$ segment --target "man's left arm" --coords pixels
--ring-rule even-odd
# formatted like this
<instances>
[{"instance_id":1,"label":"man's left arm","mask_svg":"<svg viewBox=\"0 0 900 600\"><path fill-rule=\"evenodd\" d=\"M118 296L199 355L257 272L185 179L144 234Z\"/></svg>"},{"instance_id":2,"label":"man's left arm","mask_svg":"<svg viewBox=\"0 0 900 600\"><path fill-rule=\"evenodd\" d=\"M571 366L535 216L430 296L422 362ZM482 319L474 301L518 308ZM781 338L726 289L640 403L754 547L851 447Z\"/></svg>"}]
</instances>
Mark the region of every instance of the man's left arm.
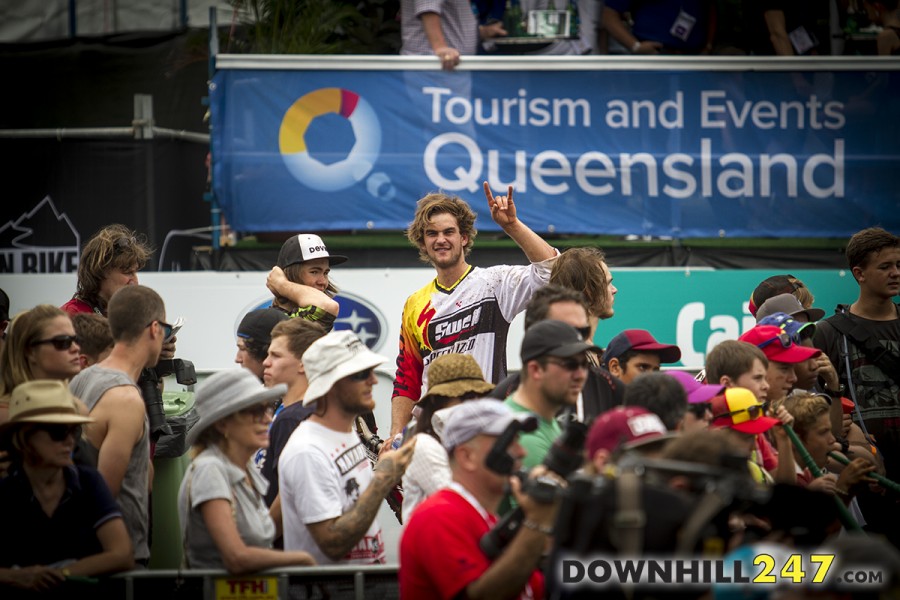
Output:
<instances>
[{"instance_id":1,"label":"man's left arm","mask_svg":"<svg viewBox=\"0 0 900 600\"><path fill-rule=\"evenodd\" d=\"M513 186L509 186L507 196L493 196L488 182L484 182L483 187L491 213L492 218L517 244L523 251L530 262L535 263L553 258L558 255L557 251L526 225L518 219L515 205L513 199Z\"/></svg>"}]
</instances>

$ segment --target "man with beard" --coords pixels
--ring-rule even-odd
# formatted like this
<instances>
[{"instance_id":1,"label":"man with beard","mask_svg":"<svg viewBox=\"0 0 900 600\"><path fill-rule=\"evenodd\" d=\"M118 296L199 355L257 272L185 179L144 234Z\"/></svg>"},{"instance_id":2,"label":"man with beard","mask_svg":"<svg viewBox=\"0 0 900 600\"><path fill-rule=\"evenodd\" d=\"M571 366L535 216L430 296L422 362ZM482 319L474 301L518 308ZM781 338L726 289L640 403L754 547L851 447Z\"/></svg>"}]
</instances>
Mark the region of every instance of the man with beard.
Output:
<instances>
[{"instance_id":1,"label":"man with beard","mask_svg":"<svg viewBox=\"0 0 900 600\"><path fill-rule=\"evenodd\" d=\"M392 397L392 419L390 443L410 420L412 410L427 385L427 365L439 355L453 352L473 355L488 381L496 383L506 376L506 337L513 318L525 308L533 293L548 282L552 263L559 253L517 218L511 185L506 196L494 196L485 181L484 190L493 221L518 244L531 264L524 266L501 265L482 269L470 265L466 259L472 248L476 234L474 211L460 198L432 192L419 200L414 219L407 231L407 239L419 249L420 258L435 268L436 278L407 299L403 310L399 353Z\"/></svg>"},{"instance_id":2,"label":"man with beard","mask_svg":"<svg viewBox=\"0 0 900 600\"><path fill-rule=\"evenodd\" d=\"M377 381L374 369L387 359L372 352L351 331L332 331L313 342L301 358L309 382L302 403L307 406L315 403L315 412L293 431L279 458L278 475L283 514L284 550L304 550L313 555L317 564L363 564L384 563L385 559L381 528L375 518L383 500L400 480L412 457L415 442L410 442L398 450L384 452L373 470L354 425L357 416L373 410L375 405L372 390Z\"/></svg>"}]
</instances>

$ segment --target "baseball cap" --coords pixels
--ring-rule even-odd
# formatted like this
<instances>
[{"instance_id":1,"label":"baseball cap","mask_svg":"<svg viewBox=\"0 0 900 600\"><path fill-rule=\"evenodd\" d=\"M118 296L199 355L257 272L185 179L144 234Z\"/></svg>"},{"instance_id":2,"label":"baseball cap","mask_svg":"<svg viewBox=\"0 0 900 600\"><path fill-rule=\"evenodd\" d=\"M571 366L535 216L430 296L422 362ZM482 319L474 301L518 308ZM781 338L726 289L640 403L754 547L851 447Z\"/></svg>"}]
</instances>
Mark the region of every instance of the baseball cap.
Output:
<instances>
[{"instance_id":1,"label":"baseball cap","mask_svg":"<svg viewBox=\"0 0 900 600\"><path fill-rule=\"evenodd\" d=\"M271 332L277 323L289 319L288 315L284 311L274 308L263 308L248 312L242 319L237 329L237 336L243 338L249 338L267 344L271 342Z\"/></svg>"},{"instance_id":2,"label":"baseball cap","mask_svg":"<svg viewBox=\"0 0 900 600\"><path fill-rule=\"evenodd\" d=\"M496 436L502 434L510 423L517 421L522 423L531 422L536 425L536 420L531 412L516 412L509 408L504 402L490 398L471 400L455 406L437 411L432 418L432 423L445 449L450 452L456 447L482 434Z\"/></svg>"},{"instance_id":3,"label":"baseball cap","mask_svg":"<svg viewBox=\"0 0 900 600\"><path fill-rule=\"evenodd\" d=\"M600 348L592 344L585 342L580 333L572 326L558 320L545 320L534 324L525 331L520 354L523 363L543 356L566 357L574 356L587 350L595 350L599 352Z\"/></svg>"},{"instance_id":4,"label":"baseball cap","mask_svg":"<svg viewBox=\"0 0 900 600\"><path fill-rule=\"evenodd\" d=\"M665 374L674 378L682 385L688 398L688 402L692 404L709 402L715 396L721 393L724 389L723 385L705 384L696 380L694 376L685 371L670 370L665 372Z\"/></svg>"},{"instance_id":5,"label":"baseball cap","mask_svg":"<svg viewBox=\"0 0 900 600\"><path fill-rule=\"evenodd\" d=\"M763 351L768 359L773 361L791 364L800 363L821 354L821 350L796 344L788 333L773 325L757 325L740 336L739 340L755 345Z\"/></svg>"},{"instance_id":6,"label":"baseball cap","mask_svg":"<svg viewBox=\"0 0 900 600\"><path fill-rule=\"evenodd\" d=\"M630 350L641 352L651 352L659 354L661 363L674 363L679 361L681 357L681 349L676 345L659 343L648 331L640 329L628 329L621 332L611 339L603 354L602 361L604 365L608 365L610 359L619 357L626 352Z\"/></svg>"},{"instance_id":7,"label":"baseball cap","mask_svg":"<svg viewBox=\"0 0 900 600\"><path fill-rule=\"evenodd\" d=\"M329 254L324 242L320 236L313 234L299 234L289 238L285 241L280 250L277 261L277 266L284 268L291 265L321 258L327 258L330 266L343 263L348 260L346 256Z\"/></svg>"},{"instance_id":8,"label":"baseball cap","mask_svg":"<svg viewBox=\"0 0 900 600\"><path fill-rule=\"evenodd\" d=\"M806 287L801 281L792 275L788 274L781 274L772 276L762 281L754 290L751 294L749 302L749 309L754 318L757 314L758 310L766 300L776 295L793 292Z\"/></svg>"},{"instance_id":9,"label":"baseball cap","mask_svg":"<svg viewBox=\"0 0 900 600\"><path fill-rule=\"evenodd\" d=\"M589 458L593 458L597 451L604 449L610 452L618 450L632 449L654 443L665 441L673 437L672 433L667 430L664 424L656 414L641 406L616 406L598 415L591 426L586 442L586 447Z\"/></svg>"},{"instance_id":10,"label":"baseball cap","mask_svg":"<svg viewBox=\"0 0 900 600\"><path fill-rule=\"evenodd\" d=\"M755 315L757 322L768 316L778 312L785 313L791 316L795 316L801 313L806 314L808 321L813 322L817 321L824 317L825 311L819 308L804 308L798 298L792 294L788 293L782 293L767 299L759 308Z\"/></svg>"},{"instance_id":11,"label":"baseball cap","mask_svg":"<svg viewBox=\"0 0 900 600\"><path fill-rule=\"evenodd\" d=\"M386 362L388 359L371 351L354 333L348 330L331 332L313 342L301 357L308 381L308 386L303 402L304 406L310 404L327 393L337 381L349 375L370 369Z\"/></svg>"},{"instance_id":12,"label":"baseball cap","mask_svg":"<svg viewBox=\"0 0 900 600\"><path fill-rule=\"evenodd\" d=\"M776 326L788 333L794 342L799 344L801 339L810 338L814 335L816 327L815 323L798 321L788 314L781 312L776 312L759 320L758 325L771 325Z\"/></svg>"},{"instance_id":13,"label":"baseball cap","mask_svg":"<svg viewBox=\"0 0 900 600\"><path fill-rule=\"evenodd\" d=\"M750 390L738 387L724 389L722 394L716 396L711 399L711 410L713 417L710 427L729 427L737 431L749 434L757 434L767 431L780 422L777 418L769 417L764 415L764 407Z\"/></svg>"}]
</instances>

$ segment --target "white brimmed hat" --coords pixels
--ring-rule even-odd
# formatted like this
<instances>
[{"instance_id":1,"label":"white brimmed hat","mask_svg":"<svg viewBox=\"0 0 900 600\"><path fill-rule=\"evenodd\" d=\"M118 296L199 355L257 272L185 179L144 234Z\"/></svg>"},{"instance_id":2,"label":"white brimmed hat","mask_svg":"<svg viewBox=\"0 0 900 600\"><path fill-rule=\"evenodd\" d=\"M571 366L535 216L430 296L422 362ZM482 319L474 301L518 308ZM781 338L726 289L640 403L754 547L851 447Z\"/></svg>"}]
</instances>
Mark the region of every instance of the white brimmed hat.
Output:
<instances>
[{"instance_id":1,"label":"white brimmed hat","mask_svg":"<svg viewBox=\"0 0 900 600\"><path fill-rule=\"evenodd\" d=\"M279 384L267 389L252 372L243 368L235 368L215 373L198 384L194 404L199 419L186 435L186 444L190 446L194 444L200 433L219 420L243 409L268 401L273 401L287 393L287 385Z\"/></svg>"},{"instance_id":2,"label":"white brimmed hat","mask_svg":"<svg viewBox=\"0 0 900 600\"><path fill-rule=\"evenodd\" d=\"M388 361L389 359L373 352L350 330L333 331L313 342L301 357L308 381L308 387L303 401L303 405L308 405L328 393L337 381L347 376L375 367Z\"/></svg>"}]
</instances>

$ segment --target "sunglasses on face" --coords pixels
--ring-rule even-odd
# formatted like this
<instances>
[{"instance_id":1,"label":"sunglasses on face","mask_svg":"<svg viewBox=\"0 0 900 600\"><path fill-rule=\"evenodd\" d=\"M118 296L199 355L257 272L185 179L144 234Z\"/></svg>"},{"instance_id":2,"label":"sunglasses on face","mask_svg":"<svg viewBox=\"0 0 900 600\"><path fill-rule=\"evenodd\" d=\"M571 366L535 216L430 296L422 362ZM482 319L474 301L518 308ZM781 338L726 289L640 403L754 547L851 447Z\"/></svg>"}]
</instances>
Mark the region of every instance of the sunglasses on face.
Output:
<instances>
[{"instance_id":1,"label":"sunglasses on face","mask_svg":"<svg viewBox=\"0 0 900 600\"><path fill-rule=\"evenodd\" d=\"M172 335L173 326L163 321L157 319L149 323L144 327L149 327L153 325L154 322L157 322L163 330L163 339L166 340Z\"/></svg>"},{"instance_id":2,"label":"sunglasses on face","mask_svg":"<svg viewBox=\"0 0 900 600\"><path fill-rule=\"evenodd\" d=\"M46 432L52 441L57 442L64 442L68 437L72 436L77 440L81 435L82 427L79 425L55 424L42 424L36 427L37 430L41 430Z\"/></svg>"},{"instance_id":3,"label":"sunglasses on face","mask_svg":"<svg viewBox=\"0 0 900 600\"><path fill-rule=\"evenodd\" d=\"M367 381L371 376L373 374L374 368L371 368L364 371L362 371L349 375L348 378L352 381L362 382L363 381Z\"/></svg>"},{"instance_id":4,"label":"sunglasses on face","mask_svg":"<svg viewBox=\"0 0 900 600\"><path fill-rule=\"evenodd\" d=\"M61 351L70 349L73 343L78 343L78 340L76 336L66 335L59 335L52 338L37 340L31 343L30 346L35 346L45 344L52 344L55 349Z\"/></svg>"},{"instance_id":5,"label":"sunglasses on face","mask_svg":"<svg viewBox=\"0 0 900 600\"><path fill-rule=\"evenodd\" d=\"M575 371L579 369L588 369L588 364L587 360L584 356L576 357L561 358L548 358L547 361L560 367L568 371Z\"/></svg>"},{"instance_id":6,"label":"sunglasses on face","mask_svg":"<svg viewBox=\"0 0 900 600\"><path fill-rule=\"evenodd\" d=\"M766 408L766 404L755 404L757 405L752 405L746 408L733 411L717 415L713 417L713 420L717 420L723 418L729 418L745 412L748 414L749 420L756 420L764 414Z\"/></svg>"},{"instance_id":7,"label":"sunglasses on face","mask_svg":"<svg viewBox=\"0 0 900 600\"><path fill-rule=\"evenodd\" d=\"M240 410L238 413L251 417L254 422L263 422L267 416L271 417L274 413L274 408L269 404L260 404L252 407Z\"/></svg>"},{"instance_id":8,"label":"sunglasses on face","mask_svg":"<svg viewBox=\"0 0 900 600\"><path fill-rule=\"evenodd\" d=\"M764 341L758 344L758 348L762 349L776 342L776 341L780 342L783 348L790 348L793 343L791 336L786 332L783 331L774 337Z\"/></svg>"}]
</instances>

